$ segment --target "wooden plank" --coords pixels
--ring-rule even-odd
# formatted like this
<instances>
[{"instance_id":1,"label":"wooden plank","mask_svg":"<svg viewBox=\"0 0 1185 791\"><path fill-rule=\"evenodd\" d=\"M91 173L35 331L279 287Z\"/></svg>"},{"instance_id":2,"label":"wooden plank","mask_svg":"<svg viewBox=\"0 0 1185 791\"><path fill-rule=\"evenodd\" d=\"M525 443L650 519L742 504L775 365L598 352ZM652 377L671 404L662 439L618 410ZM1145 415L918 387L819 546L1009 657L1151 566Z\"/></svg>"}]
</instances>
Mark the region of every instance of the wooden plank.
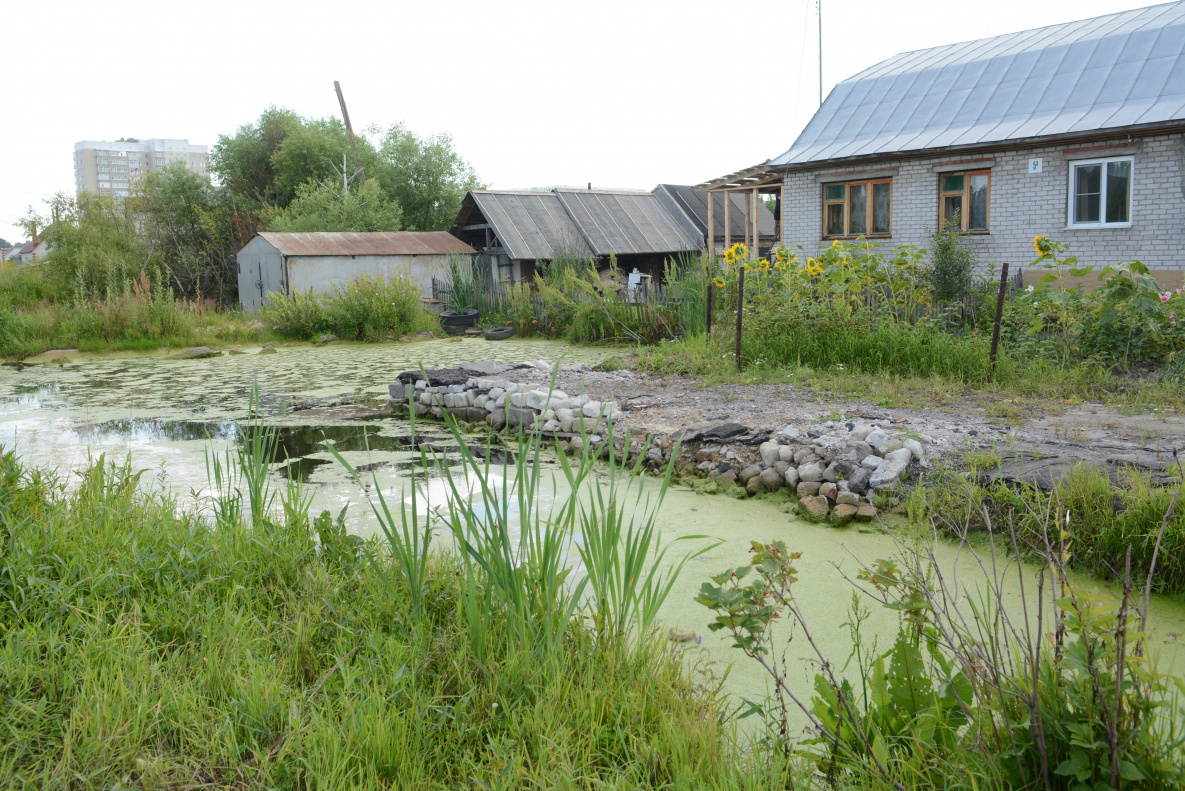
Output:
<instances>
[{"instance_id":1,"label":"wooden plank","mask_svg":"<svg viewBox=\"0 0 1185 791\"><path fill-rule=\"evenodd\" d=\"M706 240L708 255L715 256L714 233L714 193L707 191L707 223Z\"/></svg>"},{"instance_id":2,"label":"wooden plank","mask_svg":"<svg viewBox=\"0 0 1185 791\"><path fill-rule=\"evenodd\" d=\"M731 193L724 193L725 198L724 205L724 247L726 251L731 246L731 231L732 233L731 220L732 197Z\"/></svg>"},{"instance_id":3,"label":"wooden plank","mask_svg":"<svg viewBox=\"0 0 1185 791\"><path fill-rule=\"evenodd\" d=\"M747 249L752 253L753 247L750 241L750 228L751 200L747 199L746 198L744 206L744 243Z\"/></svg>"},{"instance_id":4,"label":"wooden plank","mask_svg":"<svg viewBox=\"0 0 1185 791\"><path fill-rule=\"evenodd\" d=\"M760 245L760 228L761 210L760 196L758 191L755 187L752 193L752 205L753 203L752 218L753 253L756 258Z\"/></svg>"}]
</instances>

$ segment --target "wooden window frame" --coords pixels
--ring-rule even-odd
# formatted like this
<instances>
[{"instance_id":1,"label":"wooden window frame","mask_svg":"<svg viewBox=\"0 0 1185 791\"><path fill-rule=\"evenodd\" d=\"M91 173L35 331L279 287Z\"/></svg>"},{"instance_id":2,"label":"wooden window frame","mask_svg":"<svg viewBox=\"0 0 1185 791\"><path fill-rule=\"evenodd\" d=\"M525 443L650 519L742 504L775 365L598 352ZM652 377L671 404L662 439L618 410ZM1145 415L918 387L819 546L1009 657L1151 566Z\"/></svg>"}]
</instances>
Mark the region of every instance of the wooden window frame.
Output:
<instances>
[{"instance_id":1,"label":"wooden window frame","mask_svg":"<svg viewBox=\"0 0 1185 791\"><path fill-rule=\"evenodd\" d=\"M1134 155L1126 155L1091 159L1073 160L1069 162L1067 198L1067 229L1080 230L1084 229L1131 228L1134 211L1134 184L1135 176ZM1076 222L1074 212L1077 193L1077 169L1089 165L1101 165L1100 184L1100 220L1096 222ZM1130 163L1127 208L1128 221L1119 222L1106 222L1107 190L1107 167L1110 163L1125 161Z\"/></svg>"},{"instance_id":2,"label":"wooden window frame","mask_svg":"<svg viewBox=\"0 0 1185 791\"><path fill-rule=\"evenodd\" d=\"M946 219L944 213L945 198L949 196L961 196L963 201L963 210L960 214L960 232L973 235L986 235L991 233L991 206L992 176L991 169L976 169L972 170L947 172L938 174L938 222L940 227L945 227ZM988 180L987 227L982 229L967 229L970 213L969 209L971 200L971 176L986 175ZM947 191L943 189L943 180L948 177L960 175L964 177L964 185L962 191Z\"/></svg>"},{"instance_id":3,"label":"wooden window frame","mask_svg":"<svg viewBox=\"0 0 1185 791\"><path fill-rule=\"evenodd\" d=\"M892 237L893 177L884 177L871 179L858 179L849 181L822 183L822 236L823 240L838 239L852 239L860 237L883 239ZM865 186L865 227L870 229L873 225L874 185L889 184L889 232L868 232L854 235L851 231L851 213L848 209L851 186ZM844 234L828 234L828 212L831 205L843 205L843 214ZM843 185L844 195L841 201L827 199L827 188Z\"/></svg>"}]
</instances>

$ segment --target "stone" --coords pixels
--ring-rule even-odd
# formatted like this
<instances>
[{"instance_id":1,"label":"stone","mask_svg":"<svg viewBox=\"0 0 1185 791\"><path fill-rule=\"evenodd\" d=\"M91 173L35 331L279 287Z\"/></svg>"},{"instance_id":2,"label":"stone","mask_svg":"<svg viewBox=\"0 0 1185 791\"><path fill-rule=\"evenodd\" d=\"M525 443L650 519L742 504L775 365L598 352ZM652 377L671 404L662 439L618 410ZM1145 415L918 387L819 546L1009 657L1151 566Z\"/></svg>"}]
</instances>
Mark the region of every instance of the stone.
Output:
<instances>
[{"instance_id":1,"label":"stone","mask_svg":"<svg viewBox=\"0 0 1185 791\"><path fill-rule=\"evenodd\" d=\"M753 493L759 492L764 488L762 480L760 476L752 476L745 485L748 492Z\"/></svg>"},{"instance_id":2,"label":"stone","mask_svg":"<svg viewBox=\"0 0 1185 791\"><path fill-rule=\"evenodd\" d=\"M466 422L474 423L478 423L482 422L486 419L487 413L484 409L473 407L469 407L464 410Z\"/></svg>"},{"instance_id":3,"label":"stone","mask_svg":"<svg viewBox=\"0 0 1185 791\"><path fill-rule=\"evenodd\" d=\"M779 432L780 436L790 440L795 440L800 436L799 431L792 425L787 425Z\"/></svg>"},{"instance_id":4,"label":"stone","mask_svg":"<svg viewBox=\"0 0 1185 791\"><path fill-rule=\"evenodd\" d=\"M869 504L861 504L858 508L854 518L857 521L865 522L870 521L878 516L876 507Z\"/></svg>"},{"instance_id":5,"label":"stone","mask_svg":"<svg viewBox=\"0 0 1185 791\"><path fill-rule=\"evenodd\" d=\"M737 483L737 476L734 470L730 469L722 473L717 474L716 480L722 483L726 483L733 484Z\"/></svg>"},{"instance_id":6,"label":"stone","mask_svg":"<svg viewBox=\"0 0 1185 791\"><path fill-rule=\"evenodd\" d=\"M833 462L826 467L823 472L822 477L824 481L833 482L837 480L841 476L837 468L837 464Z\"/></svg>"},{"instance_id":7,"label":"stone","mask_svg":"<svg viewBox=\"0 0 1185 791\"><path fill-rule=\"evenodd\" d=\"M864 441L868 434L872 431L872 427L862 424L855 426L849 434L849 439L856 441Z\"/></svg>"},{"instance_id":8,"label":"stone","mask_svg":"<svg viewBox=\"0 0 1185 791\"><path fill-rule=\"evenodd\" d=\"M200 346L186 349L172 356L176 359L201 359L219 356L220 352L215 351L206 346Z\"/></svg>"},{"instance_id":9,"label":"stone","mask_svg":"<svg viewBox=\"0 0 1185 791\"><path fill-rule=\"evenodd\" d=\"M921 434L920 437L921 441L927 444L932 445L936 444L934 438L927 434Z\"/></svg>"},{"instance_id":10,"label":"stone","mask_svg":"<svg viewBox=\"0 0 1185 791\"><path fill-rule=\"evenodd\" d=\"M903 444L906 449L910 450L915 459L920 462L925 460L925 453L922 444L918 440L910 439L906 439Z\"/></svg>"},{"instance_id":11,"label":"stone","mask_svg":"<svg viewBox=\"0 0 1185 791\"><path fill-rule=\"evenodd\" d=\"M269 343L260 350L259 354L275 354L278 352L273 345Z\"/></svg>"},{"instance_id":12,"label":"stone","mask_svg":"<svg viewBox=\"0 0 1185 791\"><path fill-rule=\"evenodd\" d=\"M820 522L826 519L829 511L829 505L826 498L819 496L814 496L810 497L805 497L799 500L798 505L799 511L801 516L808 521L816 522Z\"/></svg>"},{"instance_id":13,"label":"stone","mask_svg":"<svg viewBox=\"0 0 1185 791\"><path fill-rule=\"evenodd\" d=\"M508 406L506 410L506 421L508 425L523 425L531 428L535 422L536 412L532 409L513 406Z\"/></svg>"},{"instance_id":14,"label":"stone","mask_svg":"<svg viewBox=\"0 0 1185 791\"><path fill-rule=\"evenodd\" d=\"M859 495L857 493L849 491L840 491L836 498L836 504L859 505L860 499Z\"/></svg>"},{"instance_id":15,"label":"stone","mask_svg":"<svg viewBox=\"0 0 1185 791\"><path fill-rule=\"evenodd\" d=\"M498 387L493 387L488 391L487 396L492 400L496 402L499 398L506 394L506 389Z\"/></svg>"},{"instance_id":16,"label":"stone","mask_svg":"<svg viewBox=\"0 0 1185 791\"><path fill-rule=\"evenodd\" d=\"M336 336L331 334L324 334L318 337L317 342L322 345L331 343L337 340Z\"/></svg>"},{"instance_id":17,"label":"stone","mask_svg":"<svg viewBox=\"0 0 1185 791\"><path fill-rule=\"evenodd\" d=\"M796 465L800 465L806 462L809 457L814 457L814 452L808 447L804 447L796 450L793 455L793 460Z\"/></svg>"},{"instance_id":18,"label":"stone","mask_svg":"<svg viewBox=\"0 0 1185 791\"><path fill-rule=\"evenodd\" d=\"M708 460L714 458L723 448L722 446L715 444L701 446L703 447L696 451L695 455L698 460Z\"/></svg>"},{"instance_id":19,"label":"stone","mask_svg":"<svg viewBox=\"0 0 1185 791\"><path fill-rule=\"evenodd\" d=\"M783 462L793 463L794 454L796 449L792 446L788 445L779 445L779 460Z\"/></svg>"},{"instance_id":20,"label":"stone","mask_svg":"<svg viewBox=\"0 0 1185 791\"><path fill-rule=\"evenodd\" d=\"M761 465L754 464L744 468L740 473L738 477L742 482L747 483L752 478L760 475L762 471Z\"/></svg>"},{"instance_id":21,"label":"stone","mask_svg":"<svg viewBox=\"0 0 1185 791\"><path fill-rule=\"evenodd\" d=\"M583 405L582 412L585 417L596 418L601 414L601 403L597 401L592 401L590 400Z\"/></svg>"},{"instance_id":22,"label":"stone","mask_svg":"<svg viewBox=\"0 0 1185 791\"><path fill-rule=\"evenodd\" d=\"M870 432L864 440L877 454L883 456L890 441L889 435L882 430L878 429Z\"/></svg>"},{"instance_id":23,"label":"stone","mask_svg":"<svg viewBox=\"0 0 1185 791\"><path fill-rule=\"evenodd\" d=\"M888 488L896 488L900 478L906 474L912 454L906 449L902 448L888 453L881 464L872 474L869 481L869 486L876 490Z\"/></svg>"},{"instance_id":24,"label":"stone","mask_svg":"<svg viewBox=\"0 0 1185 791\"><path fill-rule=\"evenodd\" d=\"M775 469L766 469L759 474L758 478L765 489L769 491L776 491L782 488L784 484L784 479Z\"/></svg>"},{"instance_id":25,"label":"stone","mask_svg":"<svg viewBox=\"0 0 1185 791\"><path fill-rule=\"evenodd\" d=\"M865 469L871 471L875 470L882 464L883 460L881 457L874 455L868 455L860 462L860 466Z\"/></svg>"},{"instance_id":26,"label":"stone","mask_svg":"<svg viewBox=\"0 0 1185 791\"><path fill-rule=\"evenodd\" d=\"M796 488L799 482L799 477L797 469L793 467L789 467L784 473L783 476L787 486L791 488Z\"/></svg>"},{"instance_id":27,"label":"stone","mask_svg":"<svg viewBox=\"0 0 1185 791\"><path fill-rule=\"evenodd\" d=\"M872 448L866 442L856 441L850 446L852 453L852 457L857 464L865 458L873 454Z\"/></svg>"},{"instance_id":28,"label":"stone","mask_svg":"<svg viewBox=\"0 0 1185 791\"><path fill-rule=\"evenodd\" d=\"M900 439L891 439L884 447L884 455L889 455L887 454L905 447Z\"/></svg>"},{"instance_id":29,"label":"stone","mask_svg":"<svg viewBox=\"0 0 1185 791\"><path fill-rule=\"evenodd\" d=\"M788 462L782 461L778 461L773 465L773 469L777 472L779 476L784 476L787 471L792 467Z\"/></svg>"},{"instance_id":30,"label":"stone","mask_svg":"<svg viewBox=\"0 0 1185 791\"><path fill-rule=\"evenodd\" d=\"M768 466L772 466L780 460L780 446L774 442L767 442L760 445L759 450L763 463Z\"/></svg>"},{"instance_id":31,"label":"stone","mask_svg":"<svg viewBox=\"0 0 1185 791\"><path fill-rule=\"evenodd\" d=\"M818 482L823 480L824 468L817 462L812 462L798 466L799 480L807 482Z\"/></svg>"},{"instance_id":32,"label":"stone","mask_svg":"<svg viewBox=\"0 0 1185 791\"><path fill-rule=\"evenodd\" d=\"M846 481L849 490L858 494L862 494L867 491L869 481L872 473L870 470L861 467L854 470Z\"/></svg>"},{"instance_id":33,"label":"stone","mask_svg":"<svg viewBox=\"0 0 1185 791\"><path fill-rule=\"evenodd\" d=\"M836 501L838 493L838 487L833 482L822 482L820 486L818 494L829 499L832 502Z\"/></svg>"},{"instance_id":34,"label":"stone","mask_svg":"<svg viewBox=\"0 0 1185 791\"><path fill-rule=\"evenodd\" d=\"M819 482L812 482L800 481L796 487L796 493L799 498L814 496L818 494L820 486Z\"/></svg>"},{"instance_id":35,"label":"stone","mask_svg":"<svg viewBox=\"0 0 1185 791\"><path fill-rule=\"evenodd\" d=\"M560 430L560 424L556 421L550 420L545 422L541 430L548 433L554 433Z\"/></svg>"},{"instance_id":36,"label":"stone","mask_svg":"<svg viewBox=\"0 0 1185 791\"><path fill-rule=\"evenodd\" d=\"M837 526L841 526L850 522L857 513L859 509L856 505L848 504L841 504L835 506L831 513L831 519L833 524Z\"/></svg>"},{"instance_id":37,"label":"stone","mask_svg":"<svg viewBox=\"0 0 1185 791\"><path fill-rule=\"evenodd\" d=\"M522 405L530 407L534 409L541 410L544 406L548 399L548 395L546 392L534 391L519 394L522 398Z\"/></svg>"}]
</instances>

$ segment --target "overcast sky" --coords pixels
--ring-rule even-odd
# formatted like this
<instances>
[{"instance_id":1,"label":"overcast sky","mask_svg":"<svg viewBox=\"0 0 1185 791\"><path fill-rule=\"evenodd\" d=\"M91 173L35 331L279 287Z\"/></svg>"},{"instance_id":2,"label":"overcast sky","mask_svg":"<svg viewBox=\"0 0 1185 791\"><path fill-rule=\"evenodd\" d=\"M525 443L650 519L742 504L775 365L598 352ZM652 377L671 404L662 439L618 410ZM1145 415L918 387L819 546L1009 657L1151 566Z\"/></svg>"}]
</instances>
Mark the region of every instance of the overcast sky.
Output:
<instances>
[{"instance_id":1,"label":"overcast sky","mask_svg":"<svg viewBox=\"0 0 1185 791\"><path fill-rule=\"evenodd\" d=\"M339 114L332 80L341 80L355 128L402 121L418 133L448 132L483 180L496 189L561 184L650 189L659 182L695 183L764 161L788 149L819 103L816 0L529 0L338 2L189 0L182 2L0 0L0 29L5 51L0 62L0 237L17 241L16 219L56 191L73 191L72 152L75 141L165 137L211 145L273 103L312 117ZM899 52L1021 30L1150 5L1123 0L992 0L986 3L957 3L950 0L823 0L824 94L837 82Z\"/></svg>"}]
</instances>

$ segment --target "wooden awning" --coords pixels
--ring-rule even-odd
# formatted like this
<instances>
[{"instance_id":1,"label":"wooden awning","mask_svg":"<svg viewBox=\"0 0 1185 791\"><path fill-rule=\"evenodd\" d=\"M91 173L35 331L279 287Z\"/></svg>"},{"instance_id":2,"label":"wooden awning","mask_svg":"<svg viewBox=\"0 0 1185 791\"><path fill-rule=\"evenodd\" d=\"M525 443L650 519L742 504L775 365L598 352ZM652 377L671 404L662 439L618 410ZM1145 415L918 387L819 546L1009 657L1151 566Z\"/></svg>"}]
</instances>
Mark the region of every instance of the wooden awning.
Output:
<instances>
[{"instance_id":1,"label":"wooden awning","mask_svg":"<svg viewBox=\"0 0 1185 791\"><path fill-rule=\"evenodd\" d=\"M782 184L784 174L780 171L775 171L768 164L764 163L695 185L695 189L703 191L748 191L757 188L759 192L779 192Z\"/></svg>"}]
</instances>

